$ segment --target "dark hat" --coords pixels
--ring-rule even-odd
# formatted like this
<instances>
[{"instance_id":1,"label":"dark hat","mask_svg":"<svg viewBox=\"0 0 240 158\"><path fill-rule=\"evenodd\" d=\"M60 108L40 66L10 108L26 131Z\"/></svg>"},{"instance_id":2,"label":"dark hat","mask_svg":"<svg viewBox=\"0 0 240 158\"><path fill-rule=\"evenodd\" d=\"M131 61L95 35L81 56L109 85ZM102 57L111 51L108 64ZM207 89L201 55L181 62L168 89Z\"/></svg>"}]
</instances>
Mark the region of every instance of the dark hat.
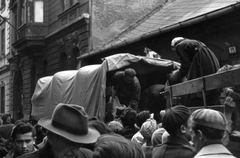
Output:
<instances>
[{"instance_id":1,"label":"dark hat","mask_svg":"<svg viewBox=\"0 0 240 158\"><path fill-rule=\"evenodd\" d=\"M80 143L87 143L85 144L97 142L96 141L100 135L98 131L93 128L89 127L88 122L88 116L83 107L79 105L71 104L67 104L59 103L56 107L53 112L52 117L47 117L43 118L38 121L38 124L50 131L67 139L73 142Z\"/></svg>"},{"instance_id":2,"label":"dark hat","mask_svg":"<svg viewBox=\"0 0 240 158\"><path fill-rule=\"evenodd\" d=\"M199 109L195 111L192 114L191 120L193 124L201 125L207 127L209 127L220 130L225 130L226 128L227 123L227 119L225 118L224 114L218 111L211 109Z\"/></svg>"},{"instance_id":3,"label":"dark hat","mask_svg":"<svg viewBox=\"0 0 240 158\"><path fill-rule=\"evenodd\" d=\"M188 107L181 105L177 105L173 107L172 108L167 110L164 115L163 118L162 124L165 129L166 129L168 133L173 133L170 131L176 131L180 126L185 124L190 116L190 109L189 111Z\"/></svg>"},{"instance_id":4,"label":"dark hat","mask_svg":"<svg viewBox=\"0 0 240 158\"><path fill-rule=\"evenodd\" d=\"M121 123L122 121L123 126L134 126L134 125L136 122L136 117L137 113L136 110L133 109L129 107L125 108L125 109L120 117Z\"/></svg>"},{"instance_id":5,"label":"dark hat","mask_svg":"<svg viewBox=\"0 0 240 158\"><path fill-rule=\"evenodd\" d=\"M126 76L133 77L136 75L136 71L135 70L131 68L126 68L128 69L125 69L124 73Z\"/></svg>"}]
</instances>

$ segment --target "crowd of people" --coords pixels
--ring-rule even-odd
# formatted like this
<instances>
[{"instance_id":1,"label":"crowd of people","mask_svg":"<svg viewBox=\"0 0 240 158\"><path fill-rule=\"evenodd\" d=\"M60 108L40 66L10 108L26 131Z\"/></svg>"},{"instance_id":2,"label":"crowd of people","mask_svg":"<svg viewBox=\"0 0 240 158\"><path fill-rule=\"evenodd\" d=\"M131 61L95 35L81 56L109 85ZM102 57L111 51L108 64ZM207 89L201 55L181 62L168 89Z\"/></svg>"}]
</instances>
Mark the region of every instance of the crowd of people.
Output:
<instances>
[{"instance_id":1,"label":"crowd of people","mask_svg":"<svg viewBox=\"0 0 240 158\"><path fill-rule=\"evenodd\" d=\"M39 120L37 125L41 127L45 135L41 142L36 143L36 127L27 121L21 120L16 121L11 128L9 138L6 138L10 145L6 150L8 152L1 156L7 158L94 158L123 158L172 158L183 157L189 158L212 157L234 157L224 144L223 139L226 132L228 122L226 117L222 112L211 109L199 109L191 113L189 107L182 105L177 105L165 111L161 111L161 122L157 122L147 110L138 112L130 107L125 108L121 116L110 122L106 123L94 117L89 117L82 106L73 104L67 104L59 103L56 107L51 117L46 117Z\"/></svg>"},{"instance_id":2,"label":"crowd of people","mask_svg":"<svg viewBox=\"0 0 240 158\"><path fill-rule=\"evenodd\" d=\"M238 125L239 114L237 109L239 108L238 97L233 96L239 92L239 86L228 89L224 103L225 107L224 113L213 109L198 109L191 112L189 106L183 105L175 105L165 110L158 111L160 119L156 120L153 113L147 110L139 111L138 106L141 88L134 69L126 69L125 71L117 72L113 77L116 93L121 103L125 105L120 112L117 112L112 121L106 122L93 116L89 116L81 105L59 103L55 108L51 117L46 117L42 118L35 124L29 121L22 120L12 121L10 115L6 114L2 116L2 123L0 126L0 157L3 158L114 158L196 158L213 158L217 157L226 158L231 158L235 157L226 146L228 145L230 137L229 135L238 134ZM198 41L181 38L173 39L172 45L181 57L182 65L179 70L173 72L170 76L170 83L176 83L182 81L184 77L190 79L192 68L195 67L190 64L194 59L194 55L190 55L191 51L194 53L199 50L207 56L212 55L211 51L202 43ZM195 45L197 49L184 50ZM162 85L159 89L163 89Z\"/></svg>"}]
</instances>

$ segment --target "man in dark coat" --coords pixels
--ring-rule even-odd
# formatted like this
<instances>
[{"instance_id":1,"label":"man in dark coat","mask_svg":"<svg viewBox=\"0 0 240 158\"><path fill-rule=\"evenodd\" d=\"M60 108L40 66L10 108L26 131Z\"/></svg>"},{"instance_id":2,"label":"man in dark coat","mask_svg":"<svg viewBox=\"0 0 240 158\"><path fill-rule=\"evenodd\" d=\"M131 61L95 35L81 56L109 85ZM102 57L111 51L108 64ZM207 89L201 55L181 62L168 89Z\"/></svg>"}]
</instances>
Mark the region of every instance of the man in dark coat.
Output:
<instances>
[{"instance_id":1,"label":"man in dark coat","mask_svg":"<svg viewBox=\"0 0 240 158\"><path fill-rule=\"evenodd\" d=\"M140 99L141 87L141 86L137 77L136 76L136 72L135 70L131 68L128 68L124 70L126 71L118 71L113 75L112 80L114 87L115 92L116 90L116 95L119 99L120 103L125 105L125 106L133 108L134 110L138 110L138 104Z\"/></svg>"},{"instance_id":2,"label":"man in dark coat","mask_svg":"<svg viewBox=\"0 0 240 158\"><path fill-rule=\"evenodd\" d=\"M220 67L219 62L217 58L213 52L203 43L199 41L191 39L185 39L181 37L177 37L172 40L172 41L171 45L173 50L177 53L180 59L180 63L181 63L180 69L174 71L171 75L169 79L169 83L172 85L178 83L182 81L185 76L187 80L190 80L204 76L216 73ZM213 91L207 92L207 102L209 105L214 104L219 104L219 97L220 93L215 90ZM192 98L195 98L189 101L192 103L187 103L184 105L190 106L188 105L194 106L194 104L199 104L198 100L199 101L202 101L202 95L203 94L200 93L192 95L186 100L188 100ZM197 100L197 103L193 103L192 100Z\"/></svg>"},{"instance_id":3,"label":"man in dark coat","mask_svg":"<svg viewBox=\"0 0 240 158\"><path fill-rule=\"evenodd\" d=\"M153 148L152 157L153 158L194 158L192 157L196 154L196 150L190 143L191 139L191 135L190 130L191 129L190 114L191 114L188 108L188 107L181 105L177 105L170 109L168 109L163 117L162 125L169 135L166 142L162 144L158 144L157 146Z\"/></svg>"}]
</instances>

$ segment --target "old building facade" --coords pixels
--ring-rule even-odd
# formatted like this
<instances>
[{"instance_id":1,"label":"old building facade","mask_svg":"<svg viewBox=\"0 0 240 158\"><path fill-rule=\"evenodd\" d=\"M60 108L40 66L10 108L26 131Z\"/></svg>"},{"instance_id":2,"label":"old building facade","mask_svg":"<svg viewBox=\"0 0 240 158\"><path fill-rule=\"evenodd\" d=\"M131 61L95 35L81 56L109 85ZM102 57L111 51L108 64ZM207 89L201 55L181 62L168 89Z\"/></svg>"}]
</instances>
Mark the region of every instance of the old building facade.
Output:
<instances>
[{"instance_id":1,"label":"old building facade","mask_svg":"<svg viewBox=\"0 0 240 158\"><path fill-rule=\"evenodd\" d=\"M86 50L88 44L89 6L88 1L82 0L65 0L61 1L45 0L20 0L22 1L14 0L10 0L10 10L11 22L17 30L11 29L11 44L13 47L11 50L11 57L9 58L10 66L10 97L11 113L14 119L21 119L19 118L29 119L31 111L31 97L34 91L35 85L37 81L40 77L51 75L62 70L76 69L79 65L76 57Z\"/></svg>"},{"instance_id":2,"label":"old building facade","mask_svg":"<svg viewBox=\"0 0 240 158\"><path fill-rule=\"evenodd\" d=\"M10 37L9 34L10 24L8 23L9 15L9 10L8 3L9 5L9 0L1 0L0 7L0 16L1 14L0 21L0 65L0 113L9 113L10 109L9 108L9 84L10 73L9 64L7 59L10 54L10 46L9 42Z\"/></svg>"}]
</instances>

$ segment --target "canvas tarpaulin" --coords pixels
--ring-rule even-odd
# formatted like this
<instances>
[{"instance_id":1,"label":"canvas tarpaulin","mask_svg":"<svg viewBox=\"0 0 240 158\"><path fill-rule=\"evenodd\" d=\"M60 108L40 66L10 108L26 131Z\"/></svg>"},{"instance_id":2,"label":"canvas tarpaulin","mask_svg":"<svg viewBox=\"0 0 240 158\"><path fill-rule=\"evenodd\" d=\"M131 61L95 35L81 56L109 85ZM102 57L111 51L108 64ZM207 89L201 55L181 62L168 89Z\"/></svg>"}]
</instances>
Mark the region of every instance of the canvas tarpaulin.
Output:
<instances>
[{"instance_id":1,"label":"canvas tarpaulin","mask_svg":"<svg viewBox=\"0 0 240 158\"><path fill-rule=\"evenodd\" d=\"M100 119L103 120L105 113L105 99L106 79L106 75L108 71L114 71L131 65L139 74L156 69L162 69L162 71L168 70L170 73L174 68L179 66L179 64L170 60L158 59L147 58L142 56L137 56L126 53L116 54L105 58L102 64L91 65L82 67L78 70L74 70L62 71L58 72L52 76L43 77L38 80L34 93L32 97L32 112L31 114L33 118L38 119L47 116L51 116L52 113L55 107L58 103L63 103L82 105L90 116L95 116Z\"/></svg>"}]
</instances>

